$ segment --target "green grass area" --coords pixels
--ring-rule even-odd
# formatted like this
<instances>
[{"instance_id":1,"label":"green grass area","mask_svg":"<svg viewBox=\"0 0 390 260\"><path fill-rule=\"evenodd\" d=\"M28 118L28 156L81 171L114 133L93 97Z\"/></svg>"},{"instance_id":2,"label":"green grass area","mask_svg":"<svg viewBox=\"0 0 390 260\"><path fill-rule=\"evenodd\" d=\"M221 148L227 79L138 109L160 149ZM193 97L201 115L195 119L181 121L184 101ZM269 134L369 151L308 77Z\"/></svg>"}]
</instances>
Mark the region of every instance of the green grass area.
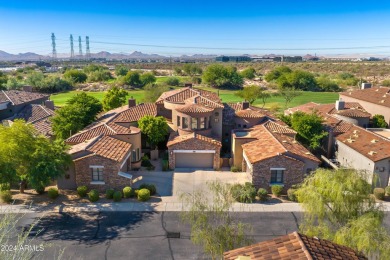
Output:
<instances>
[{"instance_id":1,"label":"green grass area","mask_svg":"<svg viewBox=\"0 0 390 260\"><path fill-rule=\"evenodd\" d=\"M67 92L56 94L51 95L51 100L53 100L55 105L58 106L62 106L66 104L66 101L77 94L83 92L81 91L71 91ZM130 90L132 91L128 91L128 98L132 96L134 97L137 101L142 102L144 95L144 91L142 90ZM87 94L95 97L101 101L103 100L105 92L86 92Z\"/></svg>"},{"instance_id":2,"label":"green grass area","mask_svg":"<svg viewBox=\"0 0 390 260\"><path fill-rule=\"evenodd\" d=\"M310 102L323 103L332 103L336 101L339 97L338 93L330 92L303 92L301 96L295 98L288 106L292 107L296 106ZM51 98L54 102L56 106L61 106L65 105L66 101L73 96L81 91L71 91L69 92L61 93L52 95ZM236 96L235 93L237 91L229 90L219 90L219 95L223 102L239 102L243 100L242 98ZM279 106L280 108L284 108L284 99L281 97L272 97L267 100L266 107L272 107ZM139 102L143 102L144 90L130 90L128 96L128 97L132 96ZM102 100L105 92L87 92L87 94L95 97L100 100ZM201 89L218 92L218 90L207 87L201 87ZM262 106L261 100L258 100L253 104L257 106Z\"/></svg>"}]
</instances>

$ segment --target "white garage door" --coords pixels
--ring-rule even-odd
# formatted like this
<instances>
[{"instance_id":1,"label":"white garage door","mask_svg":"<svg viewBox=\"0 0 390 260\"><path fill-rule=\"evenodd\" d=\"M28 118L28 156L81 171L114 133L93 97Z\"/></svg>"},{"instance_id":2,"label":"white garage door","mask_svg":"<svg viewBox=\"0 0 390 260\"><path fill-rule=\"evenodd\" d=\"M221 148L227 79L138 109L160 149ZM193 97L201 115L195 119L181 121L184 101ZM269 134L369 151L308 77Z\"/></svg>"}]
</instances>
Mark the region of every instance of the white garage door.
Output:
<instances>
[{"instance_id":1,"label":"white garage door","mask_svg":"<svg viewBox=\"0 0 390 260\"><path fill-rule=\"evenodd\" d=\"M214 153L175 153L175 168L213 168L213 165Z\"/></svg>"}]
</instances>

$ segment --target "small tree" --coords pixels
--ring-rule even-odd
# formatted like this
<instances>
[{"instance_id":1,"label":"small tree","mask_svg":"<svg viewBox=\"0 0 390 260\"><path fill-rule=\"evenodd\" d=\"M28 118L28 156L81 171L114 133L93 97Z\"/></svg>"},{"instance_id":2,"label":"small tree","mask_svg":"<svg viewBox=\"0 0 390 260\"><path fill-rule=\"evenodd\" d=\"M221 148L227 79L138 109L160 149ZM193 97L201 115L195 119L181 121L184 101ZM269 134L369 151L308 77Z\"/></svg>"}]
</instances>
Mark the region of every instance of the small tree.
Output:
<instances>
[{"instance_id":1,"label":"small tree","mask_svg":"<svg viewBox=\"0 0 390 260\"><path fill-rule=\"evenodd\" d=\"M86 81L87 79L87 74L81 71L77 70L67 70L64 74L64 78L72 82L73 83L82 83Z\"/></svg>"},{"instance_id":2,"label":"small tree","mask_svg":"<svg viewBox=\"0 0 390 260\"><path fill-rule=\"evenodd\" d=\"M260 99L261 100L263 105L262 106L263 109L268 99L271 98L271 94L269 92L265 91L260 91L262 92L258 93L258 99Z\"/></svg>"},{"instance_id":3,"label":"small tree","mask_svg":"<svg viewBox=\"0 0 390 260\"><path fill-rule=\"evenodd\" d=\"M253 104L256 99L258 99L259 96L262 91L259 86L254 85L250 85L250 86L245 87L241 90L235 93L235 95L242 98L247 101L251 104Z\"/></svg>"},{"instance_id":4,"label":"small tree","mask_svg":"<svg viewBox=\"0 0 390 260\"><path fill-rule=\"evenodd\" d=\"M117 77L120 76L125 76L128 72L129 71L128 68L122 65L119 65L115 67L115 73Z\"/></svg>"},{"instance_id":5,"label":"small tree","mask_svg":"<svg viewBox=\"0 0 390 260\"><path fill-rule=\"evenodd\" d=\"M380 259L386 259L390 252L390 237L386 229L383 225L383 218L384 216L381 205L376 203L374 198L371 196L372 188L370 184L366 181L367 177L364 173L354 170L340 169L336 171L322 169L318 169L315 173L307 178L297 192L298 200L302 205L304 209L304 218L302 223L300 229L304 234L330 240L336 243L350 247L367 255L380 254Z\"/></svg>"},{"instance_id":6,"label":"small tree","mask_svg":"<svg viewBox=\"0 0 390 260\"><path fill-rule=\"evenodd\" d=\"M152 84L156 82L156 78L153 73L149 72L147 73L145 73L140 76L140 80L141 80L143 86L147 85L148 84Z\"/></svg>"},{"instance_id":7,"label":"small tree","mask_svg":"<svg viewBox=\"0 0 390 260\"><path fill-rule=\"evenodd\" d=\"M161 116L153 117L155 116L143 116L138 122L138 126L141 130L141 132L147 136L152 145L156 145L165 140L166 137L169 132L169 127L167 123L165 118Z\"/></svg>"},{"instance_id":8,"label":"small tree","mask_svg":"<svg viewBox=\"0 0 390 260\"><path fill-rule=\"evenodd\" d=\"M374 115L372 120L373 126L373 127L378 128L387 128L388 125L385 120L383 115L375 114L377 115Z\"/></svg>"},{"instance_id":9,"label":"small tree","mask_svg":"<svg viewBox=\"0 0 390 260\"><path fill-rule=\"evenodd\" d=\"M143 87L144 91L144 102L155 102L161 95L163 93L167 91L169 91L169 87L165 85L157 84L149 84Z\"/></svg>"},{"instance_id":10,"label":"small tree","mask_svg":"<svg viewBox=\"0 0 390 260\"><path fill-rule=\"evenodd\" d=\"M254 79L256 75L256 71L253 67L249 67L245 69L240 73L242 77L246 78L247 79Z\"/></svg>"},{"instance_id":11,"label":"small tree","mask_svg":"<svg viewBox=\"0 0 390 260\"><path fill-rule=\"evenodd\" d=\"M240 87L242 86L244 81L243 80L242 76L237 72L237 68L232 66L225 66L218 64L212 64L207 67L203 73L203 76L202 81L208 84L213 87L219 88L228 87Z\"/></svg>"},{"instance_id":12,"label":"small tree","mask_svg":"<svg viewBox=\"0 0 390 260\"><path fill-rule=\"evenodd\" d=\"M285 101L285 108L287 108L288 104L292 102L292 100L301 95L302 95L302 91L298 90L294 88L285 88L287 89L282 89L278 91L277 95L281 96Z\"/></svg>"},{"instance_id":13,"label":"small tree","mask_svg":"<svg viewBox=\"0 0 390 260\"><path fill-rule=\"evenodd\" d=\"M123 89L114 86L105 94L102 102L104 111L109 111L109 110L117 108L123 105L126 101L126 99L128 92Z\"/></svg>"},{"instance_id":14,"label":"small tree","mask_svg":"<svg viewBox=\"0 0 390 260\"><path fill-rule=\"evenodd\" d=\"M231 211L231 207L235 201L231 193L231 185L225 184L215 181L216 182L207 183L208 191L200 190L196 191L192 194L185 193L180 195L184 209L181 213L181 217L182 221L191 225L191 239L194 244L202 246L204 251L213 259L220 259L225 251L248 245L254 242L247 236L251 230L251 226L243 223L234 218L234 212Z\"/></svg>"},{"instance_id":15,"label":"small tree","mask_svg":"<svg viewBox=\"0 0 390 260\"><path fill-rule=\"evenodd\" d=\"M134 87L138 87L142 86L142 83L140 77L140 73L136 71L129 71L122 79L124 84L129 85Z\"/></svg>"}]
</instances>

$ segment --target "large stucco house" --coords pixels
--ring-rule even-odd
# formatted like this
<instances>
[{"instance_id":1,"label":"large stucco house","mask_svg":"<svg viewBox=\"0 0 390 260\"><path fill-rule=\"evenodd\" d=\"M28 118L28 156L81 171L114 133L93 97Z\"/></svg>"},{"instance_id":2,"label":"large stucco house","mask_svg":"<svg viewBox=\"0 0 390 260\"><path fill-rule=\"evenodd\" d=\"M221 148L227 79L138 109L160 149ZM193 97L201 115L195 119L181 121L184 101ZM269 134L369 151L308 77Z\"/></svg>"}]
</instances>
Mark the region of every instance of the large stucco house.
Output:
<instances>
[{"instance_id":1,"label":"large stucco house","mask_svg":"<svg viewBox=\"0 0 390 260\"><path fill-rule=\"evenodd\" d=\"M108 112L96 122L66 140L66 143L72 146L70 152L73 158L73 163L66 176L58 181L58 187L71 189L81 185L86 185L91 188L104 189L111 187L119 188L129 185L130 171L140 168L142 154L151 150L146 139L137 127L139 119L146 115L165 117L171 130L167 141L167 149L170 169L183 168L219 170L222 166L238 165L252 174L255 186L270 188L269 184L277 183L283 185L287 188L303 180L304 175L318 166L319 162L311 153L294 140L295 132L264 110L250 106L248 102L230 104L222 102L216 93L190 87L164 92L155 103L143 103L137 105L135 99L130 99L128 105ZM250 133L247 137L237 136L240 130ZM256 149L251 148L251 141L255 142ZM234 156L230 159L226 158L230 152Z\"/></svg>"}]
</instances>

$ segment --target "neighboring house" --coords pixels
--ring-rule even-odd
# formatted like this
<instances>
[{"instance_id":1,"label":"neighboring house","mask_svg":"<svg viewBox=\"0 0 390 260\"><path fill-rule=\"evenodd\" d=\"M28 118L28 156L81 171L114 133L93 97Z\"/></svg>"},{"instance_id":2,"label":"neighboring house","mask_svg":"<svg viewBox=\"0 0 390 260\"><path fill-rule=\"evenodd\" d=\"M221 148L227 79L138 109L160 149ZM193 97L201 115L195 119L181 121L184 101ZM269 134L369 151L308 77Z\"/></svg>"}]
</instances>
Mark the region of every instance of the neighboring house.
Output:
<instances>
[{"instance_id":1,"label":"neighboring house","mask_svg":"<svg viewBox=\"0 0 390 260\"><path fill-rule=\"evenodd\" d=\"M232 139L232 153L233 165L251 174L253 184L258 188L264 188L270 190L271 185L283 185L285 191L293 185L302 182L305 176L317 168L321 161L295 140L295 136L296 132L281 123L275 122L267 119L263 123L255 126L249 129L239 129L233 130Z\"/></svg>"},{"instance_id":2,"label":"neighboring house","mask_svg":"<svg viewBox=\"0 0 390 260\"><path fill-rule=\"evenodd\" d=\"M341 134L336 137L336 157L342 167L351 168L364 171L368 174L367 179L370 183L374 181L376 186L385 187L389 185L390 163L390 140L373 132L354 125L347 130L346 132ZM376 180L374 176L380 177Z\"/></svg>"},{"instance_id":3,"label":"neighboring house","mask_svg":"<svg viewBox=\"0 0 390 260\"><path fill-rule=\"evenodd\" d=\"M42 104L49 99L49 95L33 92L31 87L27 86L23 90L0 90L0 121L8 118L13 116L21 111L26 105L33 104Z\"/></svg>"},{"instance_id":4,"label":"neighboring house","mask_svg":"<svg viewBox=\"0 0 390 260\"><path fill-rule=\"evenodd\" d=\"M351 91L345 92L340 93L340 97L347 102L359 102L363 106L365 110L374 115L378 114L383 115L387 123L390 125L390 87L380 87L378 88L369 88Z\"/></svg>"},{"instance_id":5,"label":"neighboring house","mask_svg":"<svg viewBox=\"0 0 390 260\"><path fill-rule=\"evenodd\" d=\"M295 107L287 109L284 114L292 114L295 112L300 111L306 113L316 112L325 117L331 114L335 118L353 124L363 127L368 127L371 114L366 111L360 103L356 102L347 102L342 99L337 100L335 104L320 104L312 102Z\"/></svg>"},{"instance_id":6,"label":"neighboring house","mask_svg":"<svg viewBox=\"0 0 390 260\"><path fill-rule=\"evenodd\" d=\"M307 236L297 232L295 232L269 240L257 243L252 245L239 248L225 252L223 256L225 260L264 260L268 259L277 260L305 259L310 260L315 259L332 260L337 259L360 260L366 260L367 258L348 247L337 244L327 240Z\"/></svg>"}]
</instances>

